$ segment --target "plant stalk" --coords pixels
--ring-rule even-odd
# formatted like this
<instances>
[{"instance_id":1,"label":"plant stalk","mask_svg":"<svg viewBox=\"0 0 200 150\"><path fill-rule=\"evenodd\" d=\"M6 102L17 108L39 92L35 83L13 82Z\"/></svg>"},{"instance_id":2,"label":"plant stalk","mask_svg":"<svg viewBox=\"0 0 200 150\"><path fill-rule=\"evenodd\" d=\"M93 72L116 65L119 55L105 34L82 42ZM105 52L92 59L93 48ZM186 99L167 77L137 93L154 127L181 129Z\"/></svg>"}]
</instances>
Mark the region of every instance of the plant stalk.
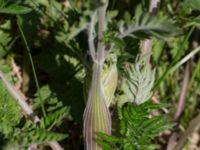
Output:
<instances>
[{"instance_id":1,"label":"plant stalk","mask_svg":"<svg viewBox=\"0 0 200 150\"><path fill-rule=\"evenodd\" d=\"M150 60L151 55L148 55L151 53L152 49L152 39L146 39L142 41L141 41L140 45L141 49L141 56L147 55L147 61L149 64ZM155 15L157 12L159 8L160 0L150 0L149 10L149 14L150 13L153 15Z\"/></svg>"},{"instance_id":2,"label":"plant stalk","mask_svg":"<svg viewBox=\"0 0 200 150\"><path fill-rule=\"evenodd\" d=\"M88 36L89 51L93 61L92 75L92 79L90 87L88 94L88 98L83 118L84 120L83 131L86 149L87 150L102 150L101 146L97 143L96 139L99 132L105 133L109 135L111 134L111 119L109 110L107 106L106 105L105 97L103 93L102 82L102 77L103 65L105 61L108 54L108 52L105 52L105 45L103 41L103 36L105 29L106 20L105 19L108 2L107 2L102 6L100 6L97 10L99 23L98 21L98 38L97 51L95 51L94 41L94 37L93 37L95 22L95 17L94 19L95 14L91 17L90 28L88 31L89 35Z\"/></svg>"},{"instance_id":3,"label":"plant stalk","mask_svg":"<svg viewBox=\"0 0 200 150\"><path fill-rule=\"evenodd\" d=\"M106 11L108 3L107 1L106 4L105 4L99 8L98 13L98 17L99 21L98 26L98 44L97 49L98 59L99 59L98 61L102 63L104 62L106 58L105 47L103 40L103 34L105 30L106 22L105 18L106 14Z\"/></svg>"},{"instance_id":4,"label":"plant stalk","mask_svg":"<svg viewBox=\"0 0 200 150\"><path fill-rule=\"evenodd\" d=\"M190 122L190 123L188 127L181 137L180 137L179 141L178 141L176 146L175 146L174 150L181 150L185 142L189 136L191 136L192 133L195 133L193 132L200 128L200 113L191 121Z\"/></svg>"},{"instance_id":5,"label":"plant stalk","mask_svg":"<svg viewBox=\"0 0 200 150\"><path fill-rule=\"evenodd\" d=\"M0 71L0 77L7 89L11 96L16 100L18 104L21 108L23 112L23 114L28 116L33 119L34 122L36 123L40 121L39 117L34 115L34 113L30 106L26 103L26 99L28 99L19 91L8 81L3 73L3 72ZM52 149L53 150L63 150L63 149L58 142L54 141L50 142L48 142L48 144Z\"/></svg>"},{"instance_id":6,"label":"plant stalk","mask_svg":"<svg viewBox=\"0 0 200 150\"><path fill-rule=\"evenodd\" d=\"M18 26L23 40L26 47L27 52L28 54L32 69L35 82L37 89L37 93L38 93L41 104L41 105L43 116L46 116L46 112L43 104L42 103L42 97L40 91L39 83L37 77L34 65L32 56L30 50L30 48L29 47L26 39L20 24L19 21L19 16L18 19Z\"/></svg>"},{"instance_id":7,"label":"plant stalk","mask_svg":"<svg viewBox=\"0 0 200 150\"><path fill-rule=\"evenodd\" d=\"M102 132L110 135L111 133L111 121L109 109L107 107L105 102L105 98L102 89L102 69L103 65L101 64L94 63L93 65L93 69L92 80L91 85L89 91L88 99L84 114L84 134L86 145L86 149L89 150L102 150L102 149L98 144L96 141L97 133Z\"/></svg>"}]
</instances>

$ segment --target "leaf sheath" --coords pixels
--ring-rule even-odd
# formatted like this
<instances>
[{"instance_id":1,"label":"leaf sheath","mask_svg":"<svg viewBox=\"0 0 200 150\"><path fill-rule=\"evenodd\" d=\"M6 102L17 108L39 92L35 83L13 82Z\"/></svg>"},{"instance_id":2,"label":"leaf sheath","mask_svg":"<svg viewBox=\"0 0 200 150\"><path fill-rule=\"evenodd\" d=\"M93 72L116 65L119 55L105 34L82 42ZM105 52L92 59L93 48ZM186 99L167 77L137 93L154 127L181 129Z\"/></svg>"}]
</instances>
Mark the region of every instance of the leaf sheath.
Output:
<instances>
[{"instance_id":1,"label":"leaf sheath","mask_svg":"<svg viewBox=\"0 0 200 150\"><path fill-rule=\"evenodd\" d=\"M106 105L105 99L102 88L102 80L101 76L102 72L102 64L94 63L93 65L93 69L92 80L89 92L88 99L86 107L84 114L84 135L85 139L86 147L87 150L102 150L102 148L97 144L96 139L97 133L102 132L110 135L111 133L111 122L110 113Z\"/></svg>"}]
</instances>

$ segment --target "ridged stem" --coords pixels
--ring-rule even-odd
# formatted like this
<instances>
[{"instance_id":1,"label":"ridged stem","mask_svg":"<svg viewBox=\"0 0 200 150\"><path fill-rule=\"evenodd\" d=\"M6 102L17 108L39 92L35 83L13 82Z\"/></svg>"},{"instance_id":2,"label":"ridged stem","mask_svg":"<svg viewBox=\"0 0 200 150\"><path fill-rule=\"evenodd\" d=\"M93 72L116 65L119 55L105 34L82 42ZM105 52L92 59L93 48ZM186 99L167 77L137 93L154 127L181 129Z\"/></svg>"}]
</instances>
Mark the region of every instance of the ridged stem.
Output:
<instances>
[{"instance_id":1,"label":"ridged stem","mask_svg":"<svg viewBox=\"0 0 200 150\"><path fill-rule=\"evenodd\" d=\"M93 65L93 69L92 80L91 85L89 91L88 99L84 114L84 136L86 145L85 145L87 150L102 150L102 148L101 148L96 141L97 133L102 132L110 135L111 133L111 122L110 113L107 107L105 102L105 98L102 90L102 69L103 65L102 64L94 63Z\"/></svg>"}]
</instances>

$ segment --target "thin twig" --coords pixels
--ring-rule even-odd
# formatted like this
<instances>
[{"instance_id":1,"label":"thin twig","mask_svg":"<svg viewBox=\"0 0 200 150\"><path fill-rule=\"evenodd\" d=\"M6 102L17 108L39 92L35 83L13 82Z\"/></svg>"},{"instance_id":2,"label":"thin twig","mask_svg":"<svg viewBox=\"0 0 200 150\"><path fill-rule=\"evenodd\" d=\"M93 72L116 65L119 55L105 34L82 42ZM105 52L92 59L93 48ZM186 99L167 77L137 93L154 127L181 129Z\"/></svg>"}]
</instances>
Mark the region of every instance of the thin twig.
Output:
<instances>
[{"instance_id":1,"label":"thin twig","mask_svg":"<svg viewBox=\"0 0 200 150\"><path fill-rule=\"evenodd\" d=\"M188 54L183 58L168 71L171 73L172 73L178 68L186 62L197 54L200 50L200 46L198 47Z\"/></svg>"},{"instance_id":2,"label":"thin twig","mask_svg":"<svg viewBox=\"0 0 200 150\"><path fill-rule=\"evenodd\" d=\"M27 98L18 90L7 80L3 72L0 71L0 77L7 89L10 94L16 101L21 108L23 112L23 114L28 116L33 119L34 122L36 123L40 121L39 117L35 115L34 114L33 110L31 108L26 102L26 100ZM54 141L50 142L48 142L49 146L54 150L63 150L63 149L58 142Z\"/></svg>"},{"instance_id":3,"label":"thin twig","mask_svg":"<svg viewBox=\"0 0 200 150\"><path fill-rule=\"evenodd\" d=\"M184 109L185 102L187 91L189 85L190 73L190 62L188 61L186 65L184 76L183 83L180 94L178 104L176 110L176 112L174 116L174 119L177 123L178 121L179 120L182 113ZM170 137L167 145L167 150L173 150L176 144L176 141L178 137L178 133L174 132Z\"/></svg>"},{"instance_id":4,"label":"thin twig","mask_svg":"<svg viewBox=\"0 0 200 150\"><path fill-rule=\"evenodd\" d=\"M0 77L7 89L10 94L14 99L15 97L15 99L22 109L24 113L25 114L29 116L32 116L33 112L25 101L26 101L26 100L25 96L21 93L8 81L3 73L3 72L0 71Z\"/></svg>"},{"instance_id":5,"label":"thin twig","mask_svg":"<svg viewBox=\"0 0 200 150\"><path fill-rule=\"evenodd\" d=\"M191 120L189 125L188 127L181 137L180 138L178 142L177 141L177 145L176 145L174 150L181 150L181 149L183 146L188 137L191 136L192 133L200 128L200 113L196 116L198 117L195 117L192 121Z\"/></svg>"},{"instance_id":6,"label":"thin twig","mask_svg":"<svg viewBox=\"0 0 200 150\"><path fill-rule=\"evenodd\" d=\"M176 110L175 116L174 117L175 121L177 121L181 115L183 111L185 103L186 95L189 83L190 75L190 61L188 61L186 65L184 76L184 78L182 87L178 103Z\"/></svg>"},{"instance_id":7,"label":"thin twig","mask_svg":"<svg viewBox=\"0 0 200 150\"><path fill-rule=\"evenodd\" d=\"M170 73L170 69L177 64L177 60L179 56L180 52L178 50L177 53L176 53L174 58L170 64L161 76L156 82L153 89L155 89L163 80L164 82L165 77ZM187 42L193 32L195 28L196 27L192 27L189 31L187 35L185 36L178 49L181 50L183 50L185 45L186 45Z\"/></svg>"},{"instance_id":8,"label":"thin twig","mask_svg":"<svg viewBox=\"0 0 200 150\"><path fill-rule=\"evenodd\" d=\"M42 97L40 91L38 80L36 75L35 68L33 62L33 61L28 44L25 37L20 25L18 21L18 26L23 39L28 53L32 68L35 81L38 92L39 97L41 102L42 102ZM12 96L16 96L14 97L18 99L16 100L21 102L19 104L23 109L23 110L27 112L27 115L31 116L33 115L33 111L32 110L25 101L26 100L21 99L20 95L16 92L15 92L14 88L11 88L11 85L9 88L14 90L9 91L14 95ZM63 150L63 149L58 142L54 141L50 142L48 142L49 146L54 150ZM46 112L45 111L44 106L45 105L41 104L43 115L46 116ZM39 119L39 117L35 116L35 118ZM9 85L8 83L10 82L7 82L7 85ZM22 97L22 94L21 95ZM24 97L25 99L25 96Z\"/></svg>"},{"instance_id":9,"label":"thin twig","mask_svg":"<svg viewBox=\"0 0 200 150\"><path fill-rule=\"evenodd\" d=\"M178 137L178 133L174 132L170 137L168 141L167 147L166 150L173 150L176 144L176 141Z\"/></svg>"},{"instance_id":10,"label":"thin twig","mask_svg":"<svg viewBox=\"0 0 200 150\"><path fill-rule=\"evenodd\" d=\"M190 77L191 64L191 60L188 60L186 66L184 76L183 84L180 95L178 104L176 110L176 112L174 116L174 119L177 123L178 121L179 120L182 113L184 109L185 99L187 95L187 89L191 87L192 81L193 81L196 74L196 68L195 71L191 79L189 79ZM197 51L195 50L194 50L181 60L186 60L187 60L193 57L193 54L194 56L196 52L198 52L198 42L197 44L198 38L197 34L195 34L193 41L191 46L192 46L193 49L197 48ZM173 150L175 148L176 144L176 143L178 136L175 137L177 138L174 138L174 134L175 135L178 135L178 133L174 132L171 136L168 142L168 146L167 150ZM195 29L190 30L192 31ZM179 64L181 62L180 60ZM173 137L173 140L170 139L172 139ZM185 61L181 61L183 62ZM188 57L189 56L191 57ZM185 59L186 58L188 59Z\"/></svg>"}]
</instances>

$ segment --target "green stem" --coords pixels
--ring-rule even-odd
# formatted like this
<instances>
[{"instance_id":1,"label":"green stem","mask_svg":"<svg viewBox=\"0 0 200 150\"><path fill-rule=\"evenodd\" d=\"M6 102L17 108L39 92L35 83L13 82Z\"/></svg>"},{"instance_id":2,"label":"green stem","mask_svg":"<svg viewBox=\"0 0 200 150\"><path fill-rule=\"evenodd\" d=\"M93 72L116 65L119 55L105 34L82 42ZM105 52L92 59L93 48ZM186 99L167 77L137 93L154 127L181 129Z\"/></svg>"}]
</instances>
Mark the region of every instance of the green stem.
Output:
<instances>
[{"instance_id":1,"label":"green stem","mask_svg":"<svg viewBox=\"0 0 200 150\"><path fill-rule=\"evenodd\" d=\"M199 72L200 68L200 59L199 59L197 64L193 73L190 81L189 88L190 89L192 85L195 78Z\"/></svg>"},{"instance_id":2,"label":"green stem","mask_svg":"<svg viewBox=\"0 0 200 150\"><path fill-rule=\"evenodd\" d=\"M19 17L18 15L18 20L17 22L19 30L23 40L26 47L27 52L29 57L32 69L35 82L37 89L37 93L38 93L41 105L41 109L42 109L43 116L46 116L46 112L43 104L42 103L42 98L40 90L39 84L36 73L34 65L32 56L30 50L29 46L28 45L27 41L24 34L19 22Z\"/></svg>"},{"instance_id":3,"label":"green stem","mask_svg":"<svg viewBox=\"0 0 200 150\"><path fill-rule=\"evenodd\" d=\"M157 86L158 88L158 86L165 78L171 70L171 68L175 66L177 64L178 64L176 59L177 59L180 53L179 51L178 51L175 56L175 57L172 62L169 66L164 72L160 78L159 78L155 84L153 89L155 89ZM185 37L183 41L183 44L181 44L179 50L183 50L183 46L184 47L187 40L188 40L195 28L196 27L192 27L189 32Z\"/></svg>"},{"instance_id":4,"label":"green stem","mask_svg":"<svg viewBox=\"0 0 200 150\"><path fill-rule=\"evenodd\" d=\"M177 63L176 62L176 66L175 64L171 69L170 67L169 73L173 74L174 71L178 69L176 68L178 68L186 62L197 54L200 50L200 46L198 47L188 54Z\"/></svg>"},{"instance_id":5,"label":"green stem","mask_svg":"<svg viewBox=\"0 0 200 150\"><path fill-rule=\"evenodd\" d=\"M116 4L116 0L113 0L111 8L113 10Z\"/></svg>"}]
</instances>

